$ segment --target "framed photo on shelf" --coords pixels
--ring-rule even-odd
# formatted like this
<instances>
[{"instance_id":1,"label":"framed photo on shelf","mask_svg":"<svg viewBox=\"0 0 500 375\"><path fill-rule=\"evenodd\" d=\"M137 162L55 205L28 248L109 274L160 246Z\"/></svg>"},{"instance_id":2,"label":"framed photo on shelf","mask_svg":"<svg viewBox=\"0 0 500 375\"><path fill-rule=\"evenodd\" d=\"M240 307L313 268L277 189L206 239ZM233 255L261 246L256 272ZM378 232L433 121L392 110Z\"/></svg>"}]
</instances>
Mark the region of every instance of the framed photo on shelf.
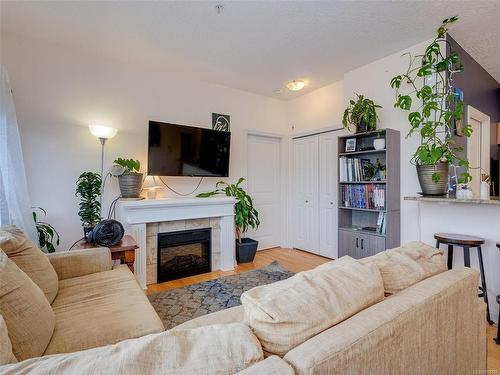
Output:
<instances>
[{"instance_id":1,"label":"framed photo on shelf","mask_svg":"<svg viewBox=\"0 0 500 375\"><path fill-rule=\"evenodd\" d=\"M345 152L352 152L356 151L356 138L348 138L347 140L346 138L345 148Z\"/></svg>"}]
</instances>

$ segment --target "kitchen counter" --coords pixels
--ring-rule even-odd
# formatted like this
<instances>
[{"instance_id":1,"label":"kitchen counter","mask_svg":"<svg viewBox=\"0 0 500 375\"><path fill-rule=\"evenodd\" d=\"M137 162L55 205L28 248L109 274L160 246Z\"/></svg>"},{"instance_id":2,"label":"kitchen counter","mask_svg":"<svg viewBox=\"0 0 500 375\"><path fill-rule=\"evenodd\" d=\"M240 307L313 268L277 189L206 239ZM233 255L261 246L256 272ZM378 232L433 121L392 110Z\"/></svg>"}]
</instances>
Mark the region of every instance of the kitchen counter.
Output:
<instances>
[{"instance_id":1,"label":"kitchen counter","mask_svg":"<svg viewBox=\"0 0 500 375\"><path fill-rule=\"evenodd\" d=\"M450 197L444 196L424 196L418 195L416 196L408 196L404 197L404 200L409 201L429 202L440 203L468 204L475 204L496 205L500 205L500 197L492 197L489 199L471 198L473 199L458 199Z\"/></svg>"}]
</instances>

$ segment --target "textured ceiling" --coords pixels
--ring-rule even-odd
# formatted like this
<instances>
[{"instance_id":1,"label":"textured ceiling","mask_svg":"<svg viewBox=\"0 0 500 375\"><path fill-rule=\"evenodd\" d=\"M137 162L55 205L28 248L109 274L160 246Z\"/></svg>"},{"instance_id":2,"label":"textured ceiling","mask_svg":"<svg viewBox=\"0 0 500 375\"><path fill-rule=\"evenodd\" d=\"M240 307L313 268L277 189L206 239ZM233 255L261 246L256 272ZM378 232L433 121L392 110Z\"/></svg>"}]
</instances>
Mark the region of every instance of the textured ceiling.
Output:
<instances>
[{"instance_id":1,"label":"textured ceiling","mask_svg":"<svg viewBox=\"0 0 500 375\"><path fill-rule=\"evenodd\" d=\"M161 67L166 70L258 94L284 99L289 99L341 79L345 72L432 37L435 29L442 19L457 14L462 18L450 34L500 82L500 1L397 1L293 1L220 1L225 7L220 15L214 10L217 2L207 1L200 2L190 1L177 2L165 1L148 2L108 1L0 1L2 31L34 37L122 60ZM289 93L282 84L293 79L305 79L307 87L298 93Z\"/></svg>"}]
</instances>

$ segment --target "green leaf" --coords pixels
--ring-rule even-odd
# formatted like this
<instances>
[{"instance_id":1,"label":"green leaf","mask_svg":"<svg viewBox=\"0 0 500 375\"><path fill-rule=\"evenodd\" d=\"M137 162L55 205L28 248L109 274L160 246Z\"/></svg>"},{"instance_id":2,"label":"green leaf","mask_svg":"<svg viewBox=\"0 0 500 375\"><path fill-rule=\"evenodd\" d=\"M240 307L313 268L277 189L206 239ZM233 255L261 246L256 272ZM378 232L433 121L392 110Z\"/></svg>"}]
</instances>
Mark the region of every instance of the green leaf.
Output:
<instances>
[{"instance_id":1,"label":"green leaf","mask_svg":"<svg viewBox=\"0 0 500 375\"><path fill-rule=\"evenodd\" d=\"M390 84L391 88L396 89L396 88L400 88L401 83L402 79L402 76L400 75L397 76L392 78L390 82Z\"/></svg>"},{"instance_id":2,"label":"green leaf","mask_svg":"<svg viewBox=\"0 0 500 375\"><path fill-rule=\"evenodd\" d=\"M420 124L422 120L421 114L418 112L412 112L408 115L408 119L410 123L413 128L417 128Z\"/></svg>"},{"instance_id":3,"label":"green leaf","mask_svg":"<svg viewBox=\"0 0 500 375\"><path fill-rule=\"evenodd\" d=\"M417 76L422 77L427 76L431 74L432 74L432 65L430 64L425 64L418 70L417 75Z\"/></svg>"},{"instance_id":4,"label":"green leaf","mask_svg":"<svg viewBox=\"0 0 500 375\"><path fill-rule=\"evenodd\" d=\"M462 134L466 137L471 137L473 132L473 129L471 125L470 124L466 124L468 125L463 126L462 130Z\"/></svg>"},{"instance_id":5,"label":"green leaf","mask_svg":"<svg viewBox=\"0 0 500 375\"><path fill-rule=\"evenodd\" d=\"M410 110L411 108L412 100L410 96L408 95L399 95L398 97L397 104L400 108L406 110Z\"/></svg>"}]
</instances>

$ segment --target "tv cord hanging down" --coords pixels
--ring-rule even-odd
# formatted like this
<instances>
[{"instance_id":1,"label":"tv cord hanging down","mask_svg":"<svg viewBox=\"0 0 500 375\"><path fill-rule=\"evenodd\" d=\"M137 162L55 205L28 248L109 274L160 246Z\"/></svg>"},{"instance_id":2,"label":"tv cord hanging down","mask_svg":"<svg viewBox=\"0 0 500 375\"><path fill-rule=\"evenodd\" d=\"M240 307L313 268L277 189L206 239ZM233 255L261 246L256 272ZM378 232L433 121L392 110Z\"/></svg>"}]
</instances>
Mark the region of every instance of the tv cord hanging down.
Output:
<instances>
[{"instance_id":1,"label":"tv cord hanging down","mask_svg":"<svg viewBox=\"0 0 500 375\"><path fill-rule=\"evenodd\" d=\"M192 192L185 194L180 193L178 192L172 188L165 182L161 176L158 176L160 180L169 190L178 195L183 196L187 196L191 195L197 191L201 184L204 178L205 177L201 177L196 187Z\"/></svg>"}]
</instances>

